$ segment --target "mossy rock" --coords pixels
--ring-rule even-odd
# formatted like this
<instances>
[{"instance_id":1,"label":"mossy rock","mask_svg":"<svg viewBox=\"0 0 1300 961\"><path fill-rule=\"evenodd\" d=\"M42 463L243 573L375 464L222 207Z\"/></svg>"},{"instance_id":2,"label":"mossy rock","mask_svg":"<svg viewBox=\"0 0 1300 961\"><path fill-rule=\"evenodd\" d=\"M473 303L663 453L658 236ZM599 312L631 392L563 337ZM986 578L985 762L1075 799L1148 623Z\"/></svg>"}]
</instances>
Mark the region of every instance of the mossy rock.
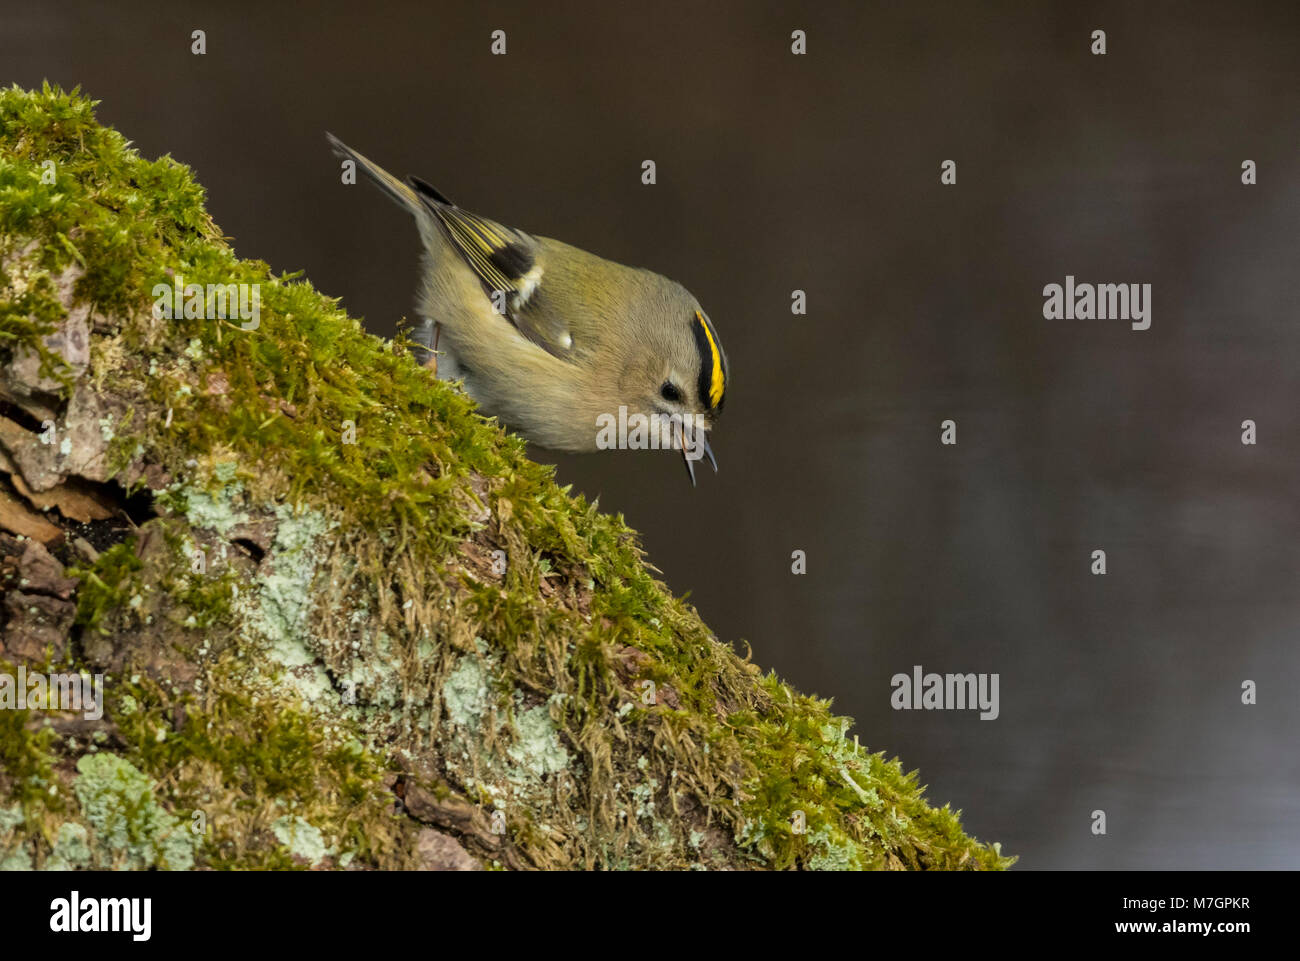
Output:
<instances>
[{"instance_id":1,"label":"mossy rock","mask_svg":"<svg viewBox=\"0 0 1300 961\"><path fill-rule=\"evenodd\" d=\"M104 717L35 710L0 711L0 857L6 867L323 868L1006 868L1011 859L963 834L956 812L927 805L915 774L845 738L851 722L740 656L651 575L632 530L564 486L454 386L434 380L399 339L377 339L303 279L236 257L203 208L203 192L187 168L166 157L149 163L95 119L92 101L49 87L0 92L0 520L13 533L0 539L0 584L19 601L4 606L2 668L105 674ZM154 286L257 284L260 322L157 315Z\"/></svg>"}]
</instances>

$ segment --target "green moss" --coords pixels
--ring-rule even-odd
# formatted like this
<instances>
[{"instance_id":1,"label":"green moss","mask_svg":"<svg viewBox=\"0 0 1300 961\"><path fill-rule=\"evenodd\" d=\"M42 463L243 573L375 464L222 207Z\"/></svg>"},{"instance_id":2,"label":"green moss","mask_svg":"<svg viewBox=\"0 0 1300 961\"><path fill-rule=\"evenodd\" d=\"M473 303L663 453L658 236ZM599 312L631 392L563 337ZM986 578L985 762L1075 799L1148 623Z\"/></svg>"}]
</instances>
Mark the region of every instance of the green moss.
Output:
<instances>
[{"instance_id":1,"label":"green moss","mask_svg":"<svg viewBox=\"0 0 1300 961\"><path fill-rule=\"evenodd\" d=\"M413 822L393 815L383 776L419 759L447 792L506 809L518 863L547 867L1006 867L1011 860L965 835L954 812L929 807L915 777L882 755L856 751L827 701L800 694L717 641L692 607L656 581L625 521L555 484L553 469L528 461L523 442L479 415L462 391L430 377L399 339L382 342L299 277L235 255L203 209L203 193L187 168L166 157L148 162L94 118L91 101L50 88L0 91L0 261L13 278L0 294L0 353L39 343L64 312L52 278L75 272L75 296L99 312L89 381L112 394L113 409L100 425L123 482L138 490L149 465L172 479L154 501L162 517L141 527L164 530L169 554L140 561L134 540L115 546L79 574L78 623L126 647L150 617L229 636L230 651L197 653L168 633L165 653L200 666L193 692L143 679L120 693L112 712L129 743L122 756L166 792L168 809L203 813L210 830L195 852L200 862L221 867L300 867L273 826L305 821L337 860L382 867L409 865ZM228 320L153 318L151 288L178 275L193 283L260 285L261 325L251 332ZM271 525L266 560L239 564L231 537L256 522ZM506 575L498 579L476 559L499 548L508 554ZM673 691L672 703L642 704L642 680ZM203 575L191 571L188 552L201 543L212 563ZM49 756L23 732L23 763ZM55 183L41 183L45 160L54 160ZM343 699L345 681L356 689L356 704ZM137 596L142 617L126 615ZM792 829L800 811L808 830Z\"/></svg>"},{"instance_id":2,"label":"green moss","mask_svg":"<svg viewBox=\"0 0 1300 961\"><path fill-rule=\"evenodd\" d=\"M177 715L178 701L159 685L142 678L110 706L117 708L129 698L133 710L113 713L131 753L144 770L169 773L177 808L201 815L206 862L217 867L299 868L273 826L284 818L305 817L332 837L331 848L374 866L398 867L407 864L408 827L392 815L391 800L383 786L384 766L376 756L345 735L323 727L315 717L274 700L264 700L243 691L236 659L228 656L211 672L203 703L188 698L181 701L184 723L160 739L157 735L156 718Z\"/></svg>"},{"instance_id":3,"label":"green moss","mask_svg":"<svg viewBox=\"0 0 1300 961\"><path fill-rule=\"evenodd\" d=\"M0 304L0 362L7 362L19 349L35 350L40 357L39 374L62 381L65 397L69 380L67 365L45 345L44 337L55 329L56 323L64 318L65 310L59 298L55 281L48 271L15 262L8 270L0 265L0 282L10 293Z\"/></svg>"},{"instance_id":4,"label":"green moss","mask_svg":"<svg viewBox=\"0 0 1300 961\"><path fill-rule=\"evenodd\" d=\"M232 612L232 607L237 595L238 583L234 574L226 572L216 577L192 572L169 584L173 598L179 606L190 613L184 622L185 626L198 630L204 630L227 622Z\"/></svg>"},{"instance_id":5,"label":"green moss","mask_svg":"<svg viewBox=\"0 0 1300 961\"><path fill-rule=\"evenodd\" d=\"M87 567L72 567L68 573L83 580L77 592L77 606L76 623L98 631L105 614L121 609L135 593L136 583L134 576L143 566L135 551L135 538L128 538L100 554L94 563Z\"/></svg>"},{"instance_id":6,"label":"green moss","mask_svg":"<svg viewBox=\"0 0 1300 961\"><path fill-rule=\"evenodd\" d=\"M35 825L40 814L48 810L61 810L63 806L61 796L50 794L49 787L54 781L53 772L55 761L51 753L54 736L49 729L32 725L32 712L28 710L0 710L0 786L8 786L0 794L19 805L29 825ZM8 662L0 661L0 671L16 677L16 668Z\"/></svg>"}]
</instances>

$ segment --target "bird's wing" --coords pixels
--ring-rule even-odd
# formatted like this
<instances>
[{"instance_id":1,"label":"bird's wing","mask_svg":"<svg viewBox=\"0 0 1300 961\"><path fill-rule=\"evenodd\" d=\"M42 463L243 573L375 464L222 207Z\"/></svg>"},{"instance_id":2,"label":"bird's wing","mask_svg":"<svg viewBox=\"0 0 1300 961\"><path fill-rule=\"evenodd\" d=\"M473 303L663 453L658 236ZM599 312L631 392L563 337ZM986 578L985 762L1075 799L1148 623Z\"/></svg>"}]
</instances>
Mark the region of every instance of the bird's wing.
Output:
<instances>
[{"instance_id":1,"label":"bird's wing","mask_svg":"<svg viewBox=\"0 0 1300 961\"><path fill-rule=\"evenodd\" d=\"M561 319L552 311L540 308L536 298L544 272L541 245L530 235L461 209L421 179L411 177L410 182L443 230L454 249L478 278L493 306L531 342L557 357L567 359L571 356L572 338Z\"/></svg>"}]
</instances>

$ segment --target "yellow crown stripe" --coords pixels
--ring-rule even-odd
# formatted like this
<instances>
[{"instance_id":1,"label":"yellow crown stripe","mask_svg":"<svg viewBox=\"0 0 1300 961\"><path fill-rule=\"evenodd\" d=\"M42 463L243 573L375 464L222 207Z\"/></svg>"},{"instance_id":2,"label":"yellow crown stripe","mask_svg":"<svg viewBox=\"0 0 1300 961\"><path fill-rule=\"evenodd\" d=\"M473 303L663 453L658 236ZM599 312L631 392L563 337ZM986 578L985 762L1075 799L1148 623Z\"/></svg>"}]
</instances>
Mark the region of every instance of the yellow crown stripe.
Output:
<instances>
[{"instance_id":1,"label":"yellow crown stripe","mask_svg":"<svg viewBox=\"0 0 1300 961\"><path fill-rule=\"evenodd\" d=\"M710 405L716 408L722 399L725 386L721 354L709 325L704 319L700 311L696 311L696 316L704 331L709 345L712 361L709 395Z\"/></svg>"}]
</instances>

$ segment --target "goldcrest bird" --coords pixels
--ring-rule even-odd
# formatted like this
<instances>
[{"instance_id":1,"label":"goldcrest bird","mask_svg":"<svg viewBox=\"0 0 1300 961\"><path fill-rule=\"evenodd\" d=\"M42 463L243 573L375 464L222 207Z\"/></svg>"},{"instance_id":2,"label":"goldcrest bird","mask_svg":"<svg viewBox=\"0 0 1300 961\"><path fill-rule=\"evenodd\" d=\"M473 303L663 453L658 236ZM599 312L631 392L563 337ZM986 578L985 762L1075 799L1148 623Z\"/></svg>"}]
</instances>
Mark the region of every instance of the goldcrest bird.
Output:
<instances>
[{"instance_id":1,"label":"goldcrest bird","mask_svg":"<svg viewBox=\"0 0 1300 961\"><path fill-rule=\"evenodd\" d=\"M459 380L484 412L496 416L535 443L557 450L580 451L596 450L600 417L619 418L621 409L674 426L670 447L681 450L693 485L695 460L704 455L718 470L707 435L724 405L729 368L717 332L697 300L682 286L652 271L620 265L556 240L532 235L463 210L418 177L400 180L327 133L336 154L349 160L415 217L424 248L415 340L431 350L428 364L441 379Z\"/></svg>"}]
</instances>

